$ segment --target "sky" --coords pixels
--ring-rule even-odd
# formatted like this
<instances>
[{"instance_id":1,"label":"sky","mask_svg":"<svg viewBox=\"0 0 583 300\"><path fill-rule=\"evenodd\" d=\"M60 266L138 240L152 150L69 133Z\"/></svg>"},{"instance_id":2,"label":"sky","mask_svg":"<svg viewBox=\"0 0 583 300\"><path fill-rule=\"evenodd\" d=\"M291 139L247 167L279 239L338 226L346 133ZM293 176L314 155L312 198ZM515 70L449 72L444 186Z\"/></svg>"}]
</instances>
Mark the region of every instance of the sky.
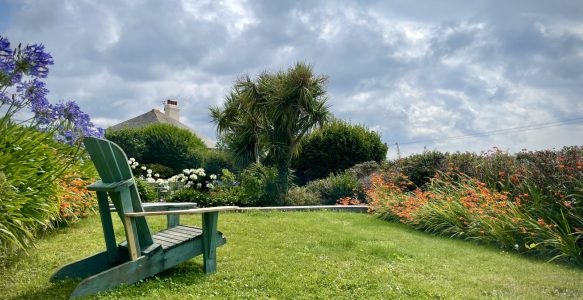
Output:
<instances>
[{"instance_id":1,"label":"sky","mask_svg":"<svg viewBox=\"0 0 583 300\"><path fill-rule=\"evenodd\" d=\"M549 149L583 144L583 1L415 1L411 0L389 1L196 1L178 0L156 1L94 1L90 0L36 1L0 0L0 35L7 37L13 44L42 43L55 59L47 81L50 101L75 100L99 127L108 127L156 108L162 109L164 99L176 99L181 109L181 121L205 137L216 140L216 131L207 107L221 105L238 77L245 75L254 77L264 71L277 72L302 61L312 65L316 74L327 75L328 104L335 117L364 125L378 132L389 147L389 159L428 150L481 152L496 147L509 151Z\"/></svg>"}]
</instances>

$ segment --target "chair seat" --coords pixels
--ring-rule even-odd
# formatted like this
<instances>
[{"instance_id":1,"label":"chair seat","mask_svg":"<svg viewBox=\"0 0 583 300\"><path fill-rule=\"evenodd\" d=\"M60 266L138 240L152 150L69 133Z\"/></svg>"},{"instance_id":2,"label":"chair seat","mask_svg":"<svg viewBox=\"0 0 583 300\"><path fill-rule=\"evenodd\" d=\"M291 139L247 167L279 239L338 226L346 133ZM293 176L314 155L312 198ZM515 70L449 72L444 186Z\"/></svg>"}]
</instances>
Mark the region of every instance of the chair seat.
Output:
<instances>
[{"instance_id":1,"label":"chair seat","mask_svg":"<svg viewBox=\"0 0 583 300\"><path fill-rule=\"evenodd\" d=\"M154 243L155 243L161 246L163 250L166 250L198 237L198 236L202 236L202 229L194 226L178 225L178 226L163 230L157 233L152 236ZM123 241L119 246L127 250L127 241Z\"/></svg>"}]
</instances>

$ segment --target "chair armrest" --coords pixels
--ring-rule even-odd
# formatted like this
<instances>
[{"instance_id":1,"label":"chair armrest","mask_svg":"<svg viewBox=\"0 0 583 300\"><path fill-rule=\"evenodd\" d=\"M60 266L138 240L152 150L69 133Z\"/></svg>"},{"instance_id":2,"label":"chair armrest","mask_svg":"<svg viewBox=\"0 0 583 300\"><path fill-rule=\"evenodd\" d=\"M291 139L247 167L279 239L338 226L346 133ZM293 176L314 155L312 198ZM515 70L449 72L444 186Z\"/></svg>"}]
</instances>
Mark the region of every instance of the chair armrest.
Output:
<instances>
[{"instance_id":1,"label":"chair armrest","mask_svg":"<svg viewBox=\"0 0 583 300\"><path fill-rule=\"evenodd\" d=\"M169 215L186 215L206 213L211 212L232 211L239 210L239 206L222 206L218 207L213 207L193 209L183 210L158 211L141 212L137 212L125 213L125 217L135 217L146 216Z\"/></svg>"},{"instance_id":2,"label":"chair armrest","mask_svg":"<svg viewBox=\"0 0 583 300\"><path fill-rule=\"evenodd\" d=\"M94 183L88 186L87 187L88 190L93 191L113 192L122 190L129 187L130 186L135 184L133 178L130 178L130 179L123 181L111 183L103 183L101 180Z\"/></svg>"},{"instance_id":3,"label":"chair armrest","mask_svg":"<svg viewBox=\"0 0 583 300\"><path fill-rule=\"evenodd\" d=\"M176 203L156 202L153 202L149 203L144 203L142 204L144 212L164 211L183 210L194 209L197 207L197 203L186 202Z\"/></svg>"}]
</instances>

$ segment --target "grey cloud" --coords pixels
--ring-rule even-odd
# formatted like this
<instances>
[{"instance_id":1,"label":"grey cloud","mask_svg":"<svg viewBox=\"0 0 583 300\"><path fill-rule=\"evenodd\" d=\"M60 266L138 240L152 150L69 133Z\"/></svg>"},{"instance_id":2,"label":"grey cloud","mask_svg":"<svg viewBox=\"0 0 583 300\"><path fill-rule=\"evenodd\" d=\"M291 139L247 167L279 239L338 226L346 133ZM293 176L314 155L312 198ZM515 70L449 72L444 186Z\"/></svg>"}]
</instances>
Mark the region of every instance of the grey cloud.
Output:
<instances>
[{"instance_id":1,"label":"grey cloud","mask_svg":"<svg viewBox=\"0 0 583 300\"><path fill-rule=\"evenodd\" d=\"M329 75L328 88L332 110L337 116L382 131L383 140L388 143L433 139L482 131L583 116L583 106L580 97L583 87L583 33L583 6L576 1L547 2L543 1L316 1L177 1L63 1L11 2L11 22L0 30L13 41L43 42L56 58L56 64L51 70L49 85L53 99L77 99L92 116L106 120L123 120L160 105L165 98L179 99L187 123L206 136L215 136L206 107L221 103L237 77L243 74L254 76L264 70L277 71L301 60L313 64L317 73ZM495 145L511 148L520 142L522 147L541 146L539 134L527 132L520 136L494 136L468 141L445 141L407 145L401 149L405 154L422 150L424 146L448 150L479 150ZM556 134L551 143L571 143L573 139Z\"/></svg>"}]
</instances>

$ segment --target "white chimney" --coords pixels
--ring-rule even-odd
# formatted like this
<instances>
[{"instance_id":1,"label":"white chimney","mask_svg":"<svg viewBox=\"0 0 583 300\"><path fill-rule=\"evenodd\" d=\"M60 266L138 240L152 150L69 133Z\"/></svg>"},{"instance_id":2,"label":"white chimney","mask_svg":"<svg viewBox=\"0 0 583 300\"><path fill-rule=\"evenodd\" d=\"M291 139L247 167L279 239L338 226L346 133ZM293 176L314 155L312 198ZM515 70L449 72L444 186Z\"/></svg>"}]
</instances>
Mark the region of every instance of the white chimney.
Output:
<instances>
[{"instance_id":1,"label":"white chimney","mask_svg":"<svg viewBox=\"0 0 583 300\"><path fill-rule=\"evenodd\" d=\"M164 111L165 115L177 121L179 121L180 114L180 110L178 107L178 102L173 100L168 99L165 104L164 107Z\"/></svg>"}]
</instances>

